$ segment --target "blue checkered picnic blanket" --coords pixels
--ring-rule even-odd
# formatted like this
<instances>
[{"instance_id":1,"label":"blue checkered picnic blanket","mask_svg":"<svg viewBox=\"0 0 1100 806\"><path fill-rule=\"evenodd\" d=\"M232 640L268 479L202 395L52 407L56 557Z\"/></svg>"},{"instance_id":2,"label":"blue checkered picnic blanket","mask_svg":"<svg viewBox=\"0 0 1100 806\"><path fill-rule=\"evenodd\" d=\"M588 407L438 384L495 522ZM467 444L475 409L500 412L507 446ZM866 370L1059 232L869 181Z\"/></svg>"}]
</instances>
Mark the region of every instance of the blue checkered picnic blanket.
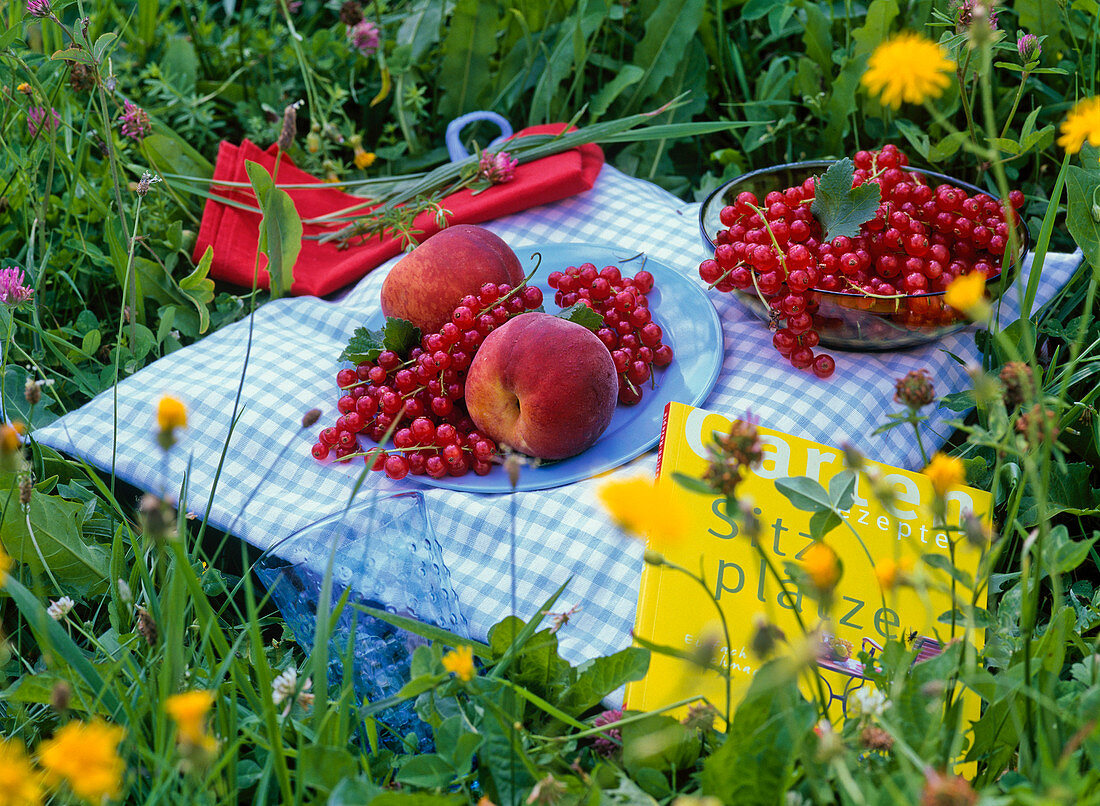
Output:
<instances>
[{"instance_id":1,"label":"blue checkered picnic blanket","mask_svg":"<svg viewBox=\"0 0 1100 806\"><path fill-rule=\"evenodd\" d=\"M116 396L111 390L34 434L41 443L83 458L144 490L177 492L188 470L187 507L201 516L211 499L210 522L262 549L344 506L364 465L320 465L308 452L320 426L334 421L336 360L353 329L378 308L380 288L393 260L367 276L337 302L313 298L279 299L256 311L241 410L218 474L249 339L249 321L240 321L159 360L118 385L117 436L114 431ZM573 579L556 609L582 608L559 635L563 655L575 662L629 645L644 547L618 532L599 505L595 492L605 479L590 479L555 489L484 496L425 486L429 512L473 637L484 637L489 627L511 612L513 574L518 616L529 618L566 579ZM925 347L893 353L869 354L833 351L837 373L826 382L794 369L773 350L770 332L731 295L707 292L723 323L725 352L721 374L704 407L735 416L750 410L767 426L835 446L849 440L875 460L912 469L922 460L910 430L898 428L874 437L872 432L900 407L893 400L895 381L911 369L929 369L939 395L968 387L967 369L949 354L971 362L979 356L970 330ZM698 206L606 166L591 192L496 220L486 225L512 245L572 242L603 244L646 253L701 284L696 270L702 256L697 224ZM155 406L165 392L182 398L189 408L189 427L166 459L155 443ZM1036 302L1045 303L1064 285L1082 258L1079 254L1047 256ZM397 483L371 472L357 498L419 486L413 476ZM930 450L949 435L944 421L958 414L943 409L933 412L925 440ZM655 473L654 451L609 474ZM301 429L302 414L317 406L325 412L315 428ZM514 523L515 547L513 559L508 534Z\"/></svg>"}]
</instances>

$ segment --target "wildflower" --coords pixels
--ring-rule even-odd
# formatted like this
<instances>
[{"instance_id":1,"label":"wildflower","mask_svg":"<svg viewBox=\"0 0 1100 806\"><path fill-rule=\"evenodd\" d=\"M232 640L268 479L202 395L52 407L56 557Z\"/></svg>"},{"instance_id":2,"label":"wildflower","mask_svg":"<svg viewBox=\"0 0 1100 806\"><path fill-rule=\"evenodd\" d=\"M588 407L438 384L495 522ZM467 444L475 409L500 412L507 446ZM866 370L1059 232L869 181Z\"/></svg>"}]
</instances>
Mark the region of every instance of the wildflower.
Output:
<instances>
[{"instance_id":1,"label":"wildflower","mask_svg":"<svg viewBox=\"0 0 1100 806\"><path fill-rule=\"evenodd\" d=\"M378 26L372 22L364 19L348 27L347 35L351 45L367 58L377 51L380 40L380 34Z\"/></svg>"},{"instance_id":2,"label":"wildflower","mask_svg":"<svg viewBox=\"0 0 1100 806\"><path fill-rule=\"evenodd\" d=\"M885 590L894 590L897 586L905 583L912 568L912 561L908 558L902 558L896 561L890 558L883 558L875 564L874 572L880 586Z\"/></svg>"},{"instance_id":3,"label":"wildflower","mask_svg":"<svg viewBox=\"0 0 1100 806\"><path fill-rule=\"evenodd\" d=\"M118 119L121 123L120 131L123 136L131 138L140 142L147 136L152 133L152 125L148 114L141 108L127 100L124 104L123 110Z\"/></svg>"},{"instance_id":4,"label":"wildflower","mask_svg":"<svg viewBox=\"0 0 1100 806\"><path fill-rule=\"evenodd\" d=\"M965 314L974 320L983 319L988 311L988 306L985 300L985 276L979 271L975 271L968 274L959 276L952 280L944 293L944 302L949 306Z\"/></svg>"},{"instance_id":5,"label":"wildflower","mask_svg":"<svg viewBox=\"0 0 1100 806\"><path fill-rule=\"evenodd\" d=\"M61 621L71 610L76 603L68 596L63 596L59 599L51 602L47 610L48 615L55 621Z\"/></svg>"},{"instance_id":6,"label":"wildflower","mask_svg":"<svg viewBox=\"0 0 1100 806\"><path fill-rule=\"evenodd\" d=\"M624 480L607 482L596 492L611 517L622 530L632 535L640 537L648 535L650 547L678 543L684 532L684 519L681 510L667 486L655 484L650 480L639 475Z\"/></svg>"},{"instance_id":7,"label":"wildflower","mask_svg":"<svg viewBox=\"0 0 1100 806\"><path fill-rule=\"evenodd\" d=\"M28 133L33 137L37 136L42 129L51 130L56 128L61 124L61 119L56 110L51 108L48 113L46 108L41 106L35 106L28 109L27 116Z\"/></svg>"},{"instance_id":8,"label":"wildflower","mask_svg":"<svg viewBox=\"0 0 1100 806\"><path fill-rule=\"evenodd\" d=\"M553 613L545 610L544 614L552 616L552 625L549 631L552 634L557 632L570 621L572 617L581 609L579 605L574 605L568 610L561 613Z\"/></svg>"},{"instance_id":9,"label":"wildflower","mask_svg":"<svg viewBox=\"0 0 1100 806\"><path fill-rule=\"evenodd\" d=\"M212 707L215 699L215 692L207 690L193 690L169 696L165 703L165 711L176 723L179 740L183 743L201 747L207 739L206 718Z\"/></svg>"},{"instance_id":10,"label":"wildflower","mask_svg":"<svg viewBox=\"0 0 1100 806\"><path fill-rule=\"evenodd\" d=\"M120 600L126 604L131 604L133 601L133 596L131 588L125 580L120 577L117 581L117 586Z\"/></svg>"},{"instance_id":11,"label":"wildflower","mask_svg":"<svg viewBox=\"0 0 1100 806\"><path fill-rule=\"evenodd\" d=\"M69 82L72 89L76 92L87 92L91 90L96 86L97 78L95 71L91 66L75 62L70 62Z\"/></svg>"},{"instance_id":12,"label":"wildflower","mask_svg":"<svg viewBox=\"0 0 1100 806\"><path fill-rule=\"evenodd\" d=\"M849 709L853 710L855 715L870 718L881 716L885 711L888 705L885 695L875 687L868 685L857 689L849 695Z\"/></svg>"},{"instance_id":13,"label":"wildflower","mask_svg":"<svg viewBox=\"0 0 1100 806\"><path fill-rule=\"evenodd\" d=\"M1017 49L1021 60L1025 65L1037 61L1042 54L1041 39L1034 34L1021 32L1018 34Z\"/></svg>"},{"instance_id":14,"label":"wildflower","mask_svg":"<svg viewBox=\"0 0 1100 806\"><path fill-rule=\"evenodd\" d=\"M185 405L179 399L169 395L164 395L158 403L157 412L157 422L160 433L164 439L161 441L174 441L174 431L178 428L187 428L187 413Z\"/></svg>"},{"instance_id":15,"label":"wildflower","mask_svg":"<svg viewBox=\"0 0 1100 806\"><path fill-rule=\"evenodd\" d=\"M361 5L355 0L348 0L342 4L339 14L339 19L349 28L354 26L363 20L363 10Z\"/></svg>"},{"instance_id":16,"label":"wildflower","mask_svg":"<svg viewBox=\"0 0 1100 806\"><path fill-rule=\"evenodd\" d=\"M1004 403L1010 411L1035 395L1035 378L1031 366L1025 362L1013 361L1005 364L1002 368L999 376L1004 388Z\"/></svg>"},{"instance_id":17,"label":"wildflower","mask_svg":"<svg viewBox=\"0 0 1100 806\"><path fill-rule=\"evenodd\" d=\"M13 309L30 300L34 293L32 288L24 284L25 279L24 272L17 266L0 270L0 303Z\"/></svg>"},{"instance_id":18,"label":"wildflower","mask_svg":"<svg viewBox=\"0 0 1100 806\"><path fill-rule=\"evenodd\" d=\"M33 89L28 82L22 82L17 85L16 90L22 94L29 96L33 94Z\"/></svg>"},{"instance_id":19,"label":"wildflower","mask_svg":"<svg viewBox=\"0 0 1100 806\"><path fill-rule=\"evenodd\" d=\"M19 493L20 504L25 507L29 505L32 496L34 484L33 477L29 474L22 476L19 482Z\"/></svg>"},{"instance_id":20,"label":"wildflower","mask_svg":"<svg viewBox=\"0 0 1100 806\"><path fill-rule=\"evenodd\" d=\"M988 0L954 0L949 6L949 10L954 16L957 34L970 33L972 40L980 40L987 37L993 31L997 29L997 13Z\"/></svg>"},{"instance_id":21,"label":"wildflower","mask_svg":"<svg viewBox=\"0 0 1100 806\"><path fill-rule=\"evenodd\" d=\"M282 672L272 683L272 702L277 706L284 702L288 703L282 715L288 714L292 704L296 701L304 708L312 705L316 697L308 691L311 687L311 678L306 678L299 692L297 670L292 665Z\"/></svg>"},{"instance_id":22,"label":"wildflower","mask_svg":"<svg viewBox=\"0 0 1100 806\"><path fill-rule=\"evenodd\" d=\"M785 635L779 627L769 622L762 613L757 613L753 620L753 630L750 640L750 648L754 655L763 660L771 656L774 652L779 642L785 640Z\"/></svg>"},{"instance_id":23,"label":"wildflower","mask_svg":"<svg viewBox=\"0 0 1100 806\"><path fill-rule=\"evenodd\" d=\"M13 454L19 449L21 442L21 438L18 430L7 422L0 425L0 452L7 454Z\"/></svg>"},{"instance_id":24,"label":"wildflower","mask_svg":"<svg viewBox=\"0 0 1100 806\"><path fill-rule=\"evenodd\" d=\"M1031 409L1020 414L1015 425L1016 431L1023 435L1028 445L1034 447L1049 439L1051 441L1056 440L1060 432L1058 425L1059 419L1055 412L1041 404L1035 404Z\"/></svg>"},{"instance_id":25,"label":"wildflower","mask_svg":"<svg viewBox=\"0 0 1100 806\"><path fill-rule=\"evenodd\" d=\"M96 803L119 797L125 766L118 753L118 746L124 735L124 728L96 719L88 723L73 721L60 728L52 738L40 744L38 750L39 763L46 773L47 782L53 784L64 781L77 797Z\"/></svg>"},{"instance_id":26,"label":"wildflower","mask_svg":"<svg viewBox=\"0 0 1100 806\"><path fill-rule=\"evenodd\" d=\"M511 181L514 177L515 169L520 164L518 160L511 157L509 153L504 151L496 152L483 151L480 156L478 163L478 170L477 177L492 184L502 184Z\"/></svg>"},{"instance_id":27,"label":"wildflower","mask_svg":"<svg viewBox=\"0 0 1100 806\"><path fill-rule=\"evenodd\" d=\"M762 461L763 453L757 429L757 421L749 414L743 419L732 422L728 435L715 435L715 443L708 446L709 464L702 478L706 483L729 498L735 497L736 488L748 471Z\"/></svg>"},{"instance_id":28,"label":"wildflower","mask_svg":"<svg viewBox=\"0 0 1100 806\"><path fill-rule=\"evenodd\" d=\"M822 657L836 661L843 662L848 660L852 657L854 649L852 643L847 640L828 633L821 634L821 642L820 653Z\"/></svg>"},{"instance_id":29,"label":"wildflower","mask_svg":"<svg viewBox=\"0 0 1100 806\"><path fill-rule=\"evenodd\" d=\"M41 774L34 768L21 743L15 739L2 739L0 743L0 803L4 806L37 806L43 802L43 790Z\"/></svg>"},{"instance_id":30,"label":"wildflower","mask_svg":"<svg viewBox=\"0 0 1100 806\"><path fill-rule=\"evenodd\" d=\"M943 497L950 488L958 486L965 482L966 474L964 465L960 459L937 452L923 472L930 480L937 495Z\"/></svg>"},{"instance_id":31,"label":"wildflower","mask_svg":"<svg viewBox=\"0 0 1100 806\"><path fill-rule=\"evenodd\" d=\"M159 632L156 623L147 609L143 607L138 607L136 612L137 620L136 630L146 641L149 646L153 646L157 643L159 636Z\"/></svg>"},{"instance_id":32,"label":"wildflower","mask_svg":"<svg viewBox=\"0 0 1100 806\"><path fill-rule=\"evenodd\" d=\"M374 152L367 152L360 146L356 146L354 150L354 163L358 169L365 169L373 165L377 157Z\"/></svg>"},{"instance_id":33,"label":"wildflower","mask_svg":"<svg viewBox=\"0 0 1100 806\"><path fill-rule=\"evenodd\" d=\"M813 730L818 739L818 744L815 756L818 761L824 763L833 759L844 752L844 741L836 732L828 719L823 718L815 725Z\"/></svg>"},{"instance_id":34,"label":"wildflower","mask_svg":"<svg viewBox=\"0 0 1100 806\"><path fill-rule=\"evenodd\" d=\"M844 459L844 466L849 469L859 471L863 469L866 463L865 458L861 451L849 442L844 442L841 446Z\"/></svg>"},{"instance_id":35,"label":"wildflower","mask_svg":"<svg viewBox=\"0 0 1100 806\"><path fill-rule=\"evenodd\" d=\"M921 794L920 806L972 806L979 802L979 796L965 779L960 776L940 773L929 768L925 770L926 782Z\"/></svg>"},{"instance_id":36,"label":"wildflower","mask_svg":"<svg viewBox=\"0 0 1100 806\"><path fill-rule=\"evenodd\" d=\"M1094 147L1100 146L1100 96L1080 100L1068 114L1066 119L1061 125L1062 134L1056 143L1070 153L1079 153L1086 139Z\"/></svg>"},{"instance_id":37,"label":"wildflower","mask_svg":"<svg viewBox=\"0 0 1100 806\"><path fill-rule=\"evenodd\" d=\"M565 785L556 779L551 773L544 778L538 781L525 801L527 805L537 804L541 806L551 806L561 800L567 791Z\"/></svg>"},{"instance_id":38,"label":"wildflower","mask_svg":"<svg viewBox=\"0 0 1100 806\"><path fill-rule=\"evenodd\" d=\"M442 663L445 669L454 674L460 681L469 682L476 674L474 663L473 648L468 645L458 647L447 653L442 658Z\"/></svg>"},{"instance_id":39,"label":"wildflower","mask_svg":"<svg viewBox=\"0 0 1100 806\"><path fill-rule=\"evenodd\" d=\"M27 0L26 5L27 12L33 16L39 18L44 18L50 16L52 12L50 0Z\"/></svg>"},{"instance_id":40,"label":"wildflower","mask_svg":"<svg viewBox=\"0 0 1100 806\"><path fill-rule=\"evenodd\" d=\"M878 46L870 57L867 71L862 75L861 83L885 105L898 109L902 102L921 103L941 95L950 82L948 75L954 70L955 65L940 45L920 35L912 33L901 33Z\"/></svg>"},{"instance_id":41,"label":"wildflower","mask_svg":"<svg viewBox=\"0 0 1100 806\"><path fill-rule=\"evenodd\" d=\"M701 702L689 706L688 712L680 722L690 730L708 731L712 728L718 715L717 709L710 702Z\"/></svg>"},{"instance_id":42,"label":"wildflower","mask_svg":"<svg viewBox=\"0 0 1100 806\"><path fill-rule=\"evenodd\" d=\"M839 580L842 572L842 567L834 549L821 542L815 542L804 551L802 563L802 568L809 580L820 593L827 594L831 592Z\"/></svg>"},{"instance_id":43,"label":"wildflower","mask_svg":"<svg viewBox=\"0 0 1100 806\"><path fill-rule=\"evenodd\" d=\"M930 375L926 369L909 371L903 378L896 381L894 401L901 403L914 410L918 409L933 402L935 398L935 392Z\"/></svg>"},{"instance_id":44,"label":"wildflower","mask_svg":"<svg viewBox=\"0 0 1100 806\"><path fill-rule=\"evenodd\" d=\"M894 739L889 733L880 727L870 724L865 725L860 734L860 742L862 746L870 750L874 750L882 752L889 752L892 748L894 744Z\"/></svg>"},{"instance_id":45,"label":"wildflower","mask_svg":"<svg viewBox=\"0 0 1100 806\"><path fill-rule=\"evenodd\" d=\"M306 137L306 150L311 154L316 154L320 149L321 142L319 134L316 132L311 130Z\"/></svg>"},{"instance_id":46,"label":"wildflower","mask_svg":"<svg viewBox=\"0 0 1100 806\"><path fill-rule=\"evenodd\" d=\"M967 543L976 549L983 549L993 541L994 535L993 529L984 523L972 511L966 511L963 515L962 531Z\"/></svg>"},{"instance_id":47,"label":"wildflower","mask_svg":"<svg viewBox=\"0 0 1100 806\"><path fill-rule=\"evenodd\" d=\"M618 752L622 745L621 731L616 728L611 728L601 733L593 742L593 752L605 758L610 758ZM622 719L623 714L621 709L613 709L603 711L593 719L593 727L601 727L613 724Z\"/></svg>"}]
</instances>

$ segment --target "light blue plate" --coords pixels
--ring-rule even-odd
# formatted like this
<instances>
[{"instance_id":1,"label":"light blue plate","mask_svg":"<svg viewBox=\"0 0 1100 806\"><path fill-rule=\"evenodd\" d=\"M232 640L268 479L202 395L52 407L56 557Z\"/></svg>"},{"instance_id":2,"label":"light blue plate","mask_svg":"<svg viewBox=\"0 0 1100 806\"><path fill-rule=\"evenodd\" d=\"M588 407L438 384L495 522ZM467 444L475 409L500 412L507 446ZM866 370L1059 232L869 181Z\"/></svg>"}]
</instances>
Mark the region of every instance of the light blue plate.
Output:
<instances>
[{"instance_id":1,"label":"light blue plate","mask_svg":"<svg viewBox=\"0 0 1100 806\"><path fill-rule=\"evenodd\" d=\"M552 314L558 311L546 279L551 272L591 261L598 268L616 264L628 277L645 267L656 280L648 299L654 320L663 328L663 341L671 346L675 355L669 367L655 372L656 387L644 386L642 400L634 406L618 405L609 426L592 447L577 456L536 467L523 466L516 489L522 491L546 489L569 484L618 467L655 446L659 440L666 404L675 400L689 405L701 405L715 384L723 361L723 335L718 315L703 289L683 274L647 256L605 245L558 243L515 249L527 274L536 266L535 252L543 257L531 282L545 292L544 308ZM512 489L503 467L496 467L485 477L471 472L462 477L435 480L425 476L407 476L405 480L453 490L486 493L505 493Z\"/></svg>"}]
</instances>

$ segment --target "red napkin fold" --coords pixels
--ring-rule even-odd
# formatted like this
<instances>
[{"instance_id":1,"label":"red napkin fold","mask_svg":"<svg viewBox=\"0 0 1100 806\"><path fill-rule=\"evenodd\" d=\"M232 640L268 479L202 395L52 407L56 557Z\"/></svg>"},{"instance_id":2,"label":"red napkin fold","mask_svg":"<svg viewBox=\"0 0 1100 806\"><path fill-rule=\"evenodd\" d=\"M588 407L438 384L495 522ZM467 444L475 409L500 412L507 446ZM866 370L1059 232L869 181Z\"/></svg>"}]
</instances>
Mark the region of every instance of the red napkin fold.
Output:
<instances>
[{"instance_id":1,"label":"red napkin fold","mask_svg":"<svg viewBox=\"0 0 1100 806\"><path fill-rule=\"evenodd\" d=\"M445 197L443 204L452 213L449 224L482 222L577 194L591 188L604 162L603 151L593 143L578 148L518 166L511 181L491 187L476 195L466 189ZM341 251L334 240L325 244L305 238L294 271L291 295L325 295L359 279L402 250L398 238L389 237L380 242L376 237ZM213 247L212 277L247 287L252 285L261 215L207 199L194 251L194 258L197 262L208 247ZM303 220L330 213L361 203L363 199L332 188L294 165L284 153L277 179L278 184L317 184L317 188L287 190ZM218 181L248 182L244 161L256 161L270 172L275 165L276 146L263 150L246 139L238 146L225 141L220 144L211 191L217 195L256 206L252 191L217 186ZM414 222L424 239L439 230L431 213L421 213ZM525 129L515 135L561 133L565 124L549 124ZM266 255L260 255L259 285L267 289ZM306 224L304 235L314 235L332 231L331 227Z\"/></svg>"}]
</instances>

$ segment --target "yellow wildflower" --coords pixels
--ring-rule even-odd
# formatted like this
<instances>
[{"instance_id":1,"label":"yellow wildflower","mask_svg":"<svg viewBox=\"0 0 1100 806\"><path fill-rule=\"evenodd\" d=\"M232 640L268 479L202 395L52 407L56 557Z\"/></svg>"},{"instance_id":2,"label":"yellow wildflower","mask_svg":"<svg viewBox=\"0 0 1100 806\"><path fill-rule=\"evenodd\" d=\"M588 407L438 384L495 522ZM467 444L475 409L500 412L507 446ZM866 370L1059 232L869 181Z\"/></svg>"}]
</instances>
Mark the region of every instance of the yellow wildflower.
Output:
<instances>
[{"instance_id":1,"label":"yellow wildflower","mask_svg":"<svg viewBox=\"0 0 1100 806\"><path fill-rule=\"evenodd\" d=\"M30 84L26 82L21 82L16 87L17 91L25 95L30 95L34 92Z\"/></svg>"},{"instance_id":2,"label":"yellow wildflower","mask_svg":"<svg viewBox=\"0 0 1100 806\"><path fill-rule=\"evenodd\" d=\"M206 737L206 717L214 703L215 695L213 691L203 690L193 690L169 696L165 704L165 710L176 723L180 741L193 745L202 745Z\"/></svg>"},{"instance_id":3,"label":"yellow wildflower","mask_svg":"<svg viewBox=\"0 0 1100 806\"><path fill-rule=\"evenodd\" d=\"M354 162L357 168L361 169L365 169L371 166L377 159L375 152L367 152L360 146L356 146L354 154Z\"/></svg>"},{"instance_id":4,"label":"yellow wildflower","mask_svg":"<svg viewBox=\"0 0 1100 806\"><path fill-rule=\"evenodd\" d=\"M802 567L810 581L820 592L825 593L831 592L839 580L842 570L840 562L834 550L823 542L815 542L803 553Z\"/></svg>"},{"instance_id":5,"label":"yellow wildflower","mask_svg":"<svg viewBox=\"0 0 1100 806\"><path fill-rule=\"evenodd\" d=\"M665 486L655 484L647 478L636 476L625 480L607 482L596 492L612 518L621 529L636 537L648 537L648 543L651 547L658 548L663 545L675 545L683 536L685 519L682 513L682 506Z\"/></svg>"},{"instance_id":6,"label":"yellow wildflower","mask_svg":"<svg viewBox=\"0 0 1100 806\"><path fill-rule=\"evenodd\" d=\"M874 573L881 587L885 590L892 590L906 581L912 568L912 561L908 558L902 558L897 561L890 558L885 558L878 561L875 566Z\"/></svg>"},{"instance_id":7,"label":"yellow wildflower","mask_svg":"<svg viewBox=\"0 0 1100 806\"><path fill-rule=\"evenodd\" d=\"M473 648L468 645L458 647L442 656L442 663L445 669L453 674L464 683L470 681L476 674L474 662Z\"/></svg>"},{"instance_id":8,"label":"yellow wildflower","mask_svg":"<svg viewBox=\"0 0 1100 806\"><path fill-rule=\"evenodd\" d=\"M1058 140L1058 145L1070 153L1079 153L1086 139L1091 146L1100 147L1100 96L1080 100L1068 114L1066 119L1061 126L1061 135Z\"/></svg>"},{"instance_id":9,"label":"yellow wildflower","mask_svg":"<svg viewBox=\"0 0 1100 806\"><path fill-rule=\"evenodd\" d=\"M36 806L43 802L43 791L41 775L32 765L21 742L13 739L0 740L0 806Z\"/></svg>"},{"instance_id":10,"label":"yellow wildflower","mask_svg":"<svg viewBox=\"0 0 1100 806\"><path fill-rule=\"evenodd\" d=\"M124 728L96 719L89 723L73 721L60 728L52 738L41 743L38 749L39 762L46 774L47 782L54 785L64 781L76 796L90 802L100 803L105 799L116 799L120 796L125 765L118 753L118 746L124 736Z\"/></svg>"},{"instance_id":11,"label":"yellow wildflower","mask_svg":"<svg viewBox=\"0 0 1100 806\"><path fill-rule=\"evenodd\" d=\"M871 55L866 72L862 76L861 82L870 93L879 98L882 104L898 109L903 102L919 104L941 95L950 82L949 76L955 68L955 64L940 45L921 35L910 32L903 32L880 44Z\"/></svg>"},{"instance_id":12,"label":"yellow wildflower","mask_svg":"<svg viewBox=\"0 0 1100 806\"><path fill-rule=\"evenodd\" d=\"M161 432L170 432L177 428L185 428L187 424L187 413L185 405L179 399L169 395L164 395L159 401L157 409L157 421Z\"/></svg>"},{"instance_id":13,"label":"yellow wildflower","mask_svg":"<svg viewBox=\"0 0 1100 806\"><path fill-rule=\"evenodd\" d=\"M965 482L965 467L960 459L948 456L942 453L936 453L923 473L928 476L937 495L943 497L950 488L958 486Z\"/></svg>"},{"instance_id":14,"label":"yellow wildflower","mask_svg":"<svg viewBox=\"0 0 1100 806\"><path fill-rule=\"evenodd\" d=\"M988 306L985 299L985 276L979 271L975 271L968 274L957 277L949 284L944 294L944 302L951 307L964 313L973 319L982 319L988 310Z\"/></svg>"},{"instance_id":15,"label":"yellow wildflower","mask_svg":"<svg viewBox=\"0 0 1100 806\"><path fill-rule=\"evenodd\" d=\"M14 426L6 423L0 424L0 452L7 454L11 454L18 450L21 442L19 431Z\"/></svg>"}]
</instances>

